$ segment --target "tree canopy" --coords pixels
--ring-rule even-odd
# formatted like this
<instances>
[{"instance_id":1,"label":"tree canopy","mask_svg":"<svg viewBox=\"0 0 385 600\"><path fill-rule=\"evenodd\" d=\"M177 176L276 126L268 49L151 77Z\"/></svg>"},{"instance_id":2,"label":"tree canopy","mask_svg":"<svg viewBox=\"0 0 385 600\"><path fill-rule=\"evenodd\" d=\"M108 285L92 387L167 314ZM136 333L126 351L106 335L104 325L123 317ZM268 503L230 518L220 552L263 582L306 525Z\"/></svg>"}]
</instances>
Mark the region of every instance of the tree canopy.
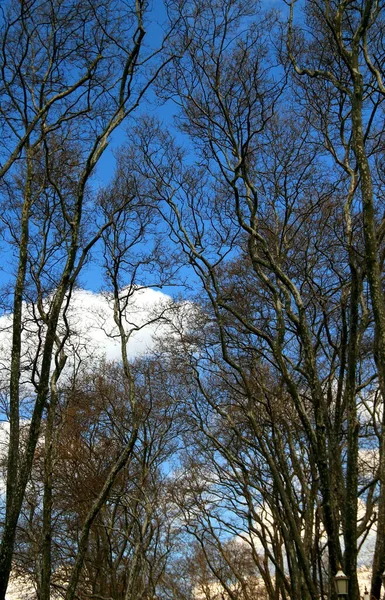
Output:
<instances>
[{"instance_id":1,"label":"tree canopy","mask_svg":"<svg viewBox=\"0 0 385 600\"><path fill-rule=\"evenodd\" d=\"M1 505L0 600L4 598L10 577L28 577L39 598L138 600L251 600L257 594L273 600L336 598L333 579L341 565L349 580L349 597L360 599L359 571L365 566L371 577L371 596L379 600L385 564L385 469L384 126L384 8L382 0L281 0L273 9L255 0L168 0L156 7L142 1L8 0L1 13L0 94L1 233L4 252L13 269L1 296L4 336L11 335L10 349L1 355L2 415L8 435L2 459L5 494ZM81 317L76 328L70 318L74 297L90 264L110 312L97 315L101 330L120 344L120 359L112 361L82 340ZM134 299L146 288L163 290L162 301L138 319ZM133 358L129 348L136 333L148 327L154 333L147 351ZM105 155L115 170L107 173Z\"/></svg>"}]
</instances>

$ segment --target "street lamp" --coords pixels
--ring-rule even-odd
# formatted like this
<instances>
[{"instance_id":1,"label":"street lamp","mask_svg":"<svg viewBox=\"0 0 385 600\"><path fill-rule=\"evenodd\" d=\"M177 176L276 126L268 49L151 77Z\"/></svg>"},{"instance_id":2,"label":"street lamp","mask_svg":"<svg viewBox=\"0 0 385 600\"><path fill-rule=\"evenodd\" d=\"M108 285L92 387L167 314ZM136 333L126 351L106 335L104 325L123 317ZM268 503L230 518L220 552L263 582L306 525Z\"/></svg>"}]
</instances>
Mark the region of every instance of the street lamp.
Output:
<instances>
[{"instance_id":1,"label":"street lamp","mask_svg":"<svg viewBox=\"0 0 385 600\"><path fill-rule=\"evenodd\" d=\"M365 585L365 590L363 596L363 600L370 600L370 595L369 591L368 591L366 586Z\"/></svg>"},{"instance_id":2,"label":"street lamp","mask_svg":"<svg viewBox=\"0 0 385 600\"><path fill-rule=\"evenodd\" d=\"M343 597L348 595L348 583L349 577L344 574L340 565L339 566L339 567L334 579L336 590L337 593L339 597Z\"/></svg>"}]
</instances>

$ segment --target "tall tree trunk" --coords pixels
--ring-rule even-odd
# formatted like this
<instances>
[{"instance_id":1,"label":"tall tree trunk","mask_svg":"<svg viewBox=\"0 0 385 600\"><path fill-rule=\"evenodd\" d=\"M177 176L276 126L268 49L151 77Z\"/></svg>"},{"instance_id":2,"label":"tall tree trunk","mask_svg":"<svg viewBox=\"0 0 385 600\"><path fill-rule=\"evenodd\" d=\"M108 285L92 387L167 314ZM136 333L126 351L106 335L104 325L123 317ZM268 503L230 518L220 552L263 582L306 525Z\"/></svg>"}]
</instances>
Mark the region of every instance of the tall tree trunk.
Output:
<instances>
[{"instance_id":1,"label":"tall tree trunk","mask_svg":"<svg viewBox=\"0 0 385 600\"><path fill-rule=\"evenodd\" d=\"M52 499L53 483L53 476L52 478L54 443L53 439L54 427L55 413L57 402L57 395L51 396L51 398L46 425L44 451L44 479L43 483L44 487L43 506L42 535L42 554L41 567L40 590L40 600L50 600L50 587L52 566L51 555L52 531L52 509L53 503Z\"/></svg>"},{"instance_id":2,"label":"tall tree trunk","mask_svg":"<svg viewBox=\"0 0 385 600\"><path fill-rule=\"evenodd\" d=\"M385 401L385 305L378 251L374 205L374 198L371 171L365 148L362 117L363 108L362 104L363 92L363 84L362 75L358 73L355 78L354 95L352 107L353 147L360 176L363 220L365 249L365 261L372 305L375 331L375 358L383 404ZM380 467L379 471L380 489L378 508L377 534L373 564L372 582L371 593L376 599L380 599L381 575L385 569L385 434L385 421L383 416L380 449Z\"/></svg>"},{"instance_id":3,"label":"tall tree trunk","mask_svg":"<svg viewBox=\"0 0 385 600\"><path fill-rule=\"evenodd\" d=\"M360 600L360 595L357 576L357 543L358 535L357 531L358 491L358 442L359 424L357 420L356 393L356 374L359 331L359 300L361 284L360 276L351 260L351 282L349 328L350 334L347 361L347 368L345 394L345 400L347 415L347 459L345 492L344 539L345 543L344 564L345 573L349 578L349 598Z\"/></svg>"},{"instance_id":4,"label":"tall tree trunk","mask_svg":"<svg viewBox=\"0 0 385 600\"><path fill-rule=\"evenodd\" d=\"M58 401L57 382L66 363L67 357L62 350L59 353L59 360L56 361L56 367L51 379L51 392L46 425L44 449L44 475L43 484L44 488L43 503L42 542L42 552L40 586L40 600L50 600L50 589L52 569L52 519L53 497L53 469L55 449L54 446L54 428L56 412Z\"/></svg>"},{"instance_id":5,"label":"tall tree trunk","mask_svg":"<svg viewBox=\"0 0 385 600\"><path fill-rule=\"evenodd\" d=\"M29 219L32 200L32 161L31 150L29 145L26 150L27 168L24 195L24 202L22 210L18 268L14 296L13 311L12 334L11 367L10 378L10 412L9 417L10 427L7 470L6 493L6 513L2 539L0 547L0 599L4 600L11 568L13 549L19 512L17 499L20 495L20 483L19 478L20 472L20 390L19 385L21 366L22 320L22 310L27 263L29 232Z\"/></svg>"}]
</instances>

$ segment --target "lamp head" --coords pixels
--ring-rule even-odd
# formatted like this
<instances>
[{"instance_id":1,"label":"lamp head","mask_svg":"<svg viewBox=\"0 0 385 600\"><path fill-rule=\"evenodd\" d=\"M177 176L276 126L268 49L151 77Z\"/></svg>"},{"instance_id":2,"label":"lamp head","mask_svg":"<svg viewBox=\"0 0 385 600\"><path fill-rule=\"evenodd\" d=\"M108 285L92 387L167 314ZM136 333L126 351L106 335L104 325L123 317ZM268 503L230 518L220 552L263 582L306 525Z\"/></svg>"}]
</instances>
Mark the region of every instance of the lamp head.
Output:
<instances>
[{"instance_id":1,"label":"lamp head","mask_svg":"<svg viewBox=\"0 0 385 600\"><path fill-rule=\"evenodd\" d=\"M348 583L349 577L345 575L345 574L342 570L340 564L337 572L334 578L336 589L337 594L340 596L347 596L348 592Z\"/></svg>"}]
</instances>

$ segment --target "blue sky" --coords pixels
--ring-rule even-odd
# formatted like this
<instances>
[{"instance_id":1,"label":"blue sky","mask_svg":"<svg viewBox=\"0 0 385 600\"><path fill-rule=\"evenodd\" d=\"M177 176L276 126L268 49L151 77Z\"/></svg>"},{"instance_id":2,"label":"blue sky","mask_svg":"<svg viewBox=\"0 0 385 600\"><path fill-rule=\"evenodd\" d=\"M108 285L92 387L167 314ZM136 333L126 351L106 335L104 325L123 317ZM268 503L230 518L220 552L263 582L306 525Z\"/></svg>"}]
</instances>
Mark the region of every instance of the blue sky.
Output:
<instances>
[{"instance_id":1,"label":"blue sky","mask_svg":"<svg viewBox=\"0 0 385 600\"><path fill-rule=\"evenodd\" d=\"M123 124L119 129L115 131L105 152L96 169L93 181L95 192L106 184L114 174L115 164L114 154L125 141L125 133L135 122L139 115L147 113L154 115L162 121L168 128L173 130L180 141L179 135L173 126L173 118L177 108L171 101L162 105L157 102L153 91L149 91L147 97L137 110ZM165 21L166 16L163 3L155 0L148 18L146 44L153 48L159 45L162 35L162 25ZM80 285L90 290L97 291L101 288L103 283L101 269L96 260L93 259L84 269L79 280ZM2 264L0 266L0 284L7 285L12 277L15 263L6 247L4 247ZM262 4L267 8L283 8L283 0L263 0ZM98 249L94 248L93 254L96 259L98 254Z\"/></svg>"}]
</instances>

